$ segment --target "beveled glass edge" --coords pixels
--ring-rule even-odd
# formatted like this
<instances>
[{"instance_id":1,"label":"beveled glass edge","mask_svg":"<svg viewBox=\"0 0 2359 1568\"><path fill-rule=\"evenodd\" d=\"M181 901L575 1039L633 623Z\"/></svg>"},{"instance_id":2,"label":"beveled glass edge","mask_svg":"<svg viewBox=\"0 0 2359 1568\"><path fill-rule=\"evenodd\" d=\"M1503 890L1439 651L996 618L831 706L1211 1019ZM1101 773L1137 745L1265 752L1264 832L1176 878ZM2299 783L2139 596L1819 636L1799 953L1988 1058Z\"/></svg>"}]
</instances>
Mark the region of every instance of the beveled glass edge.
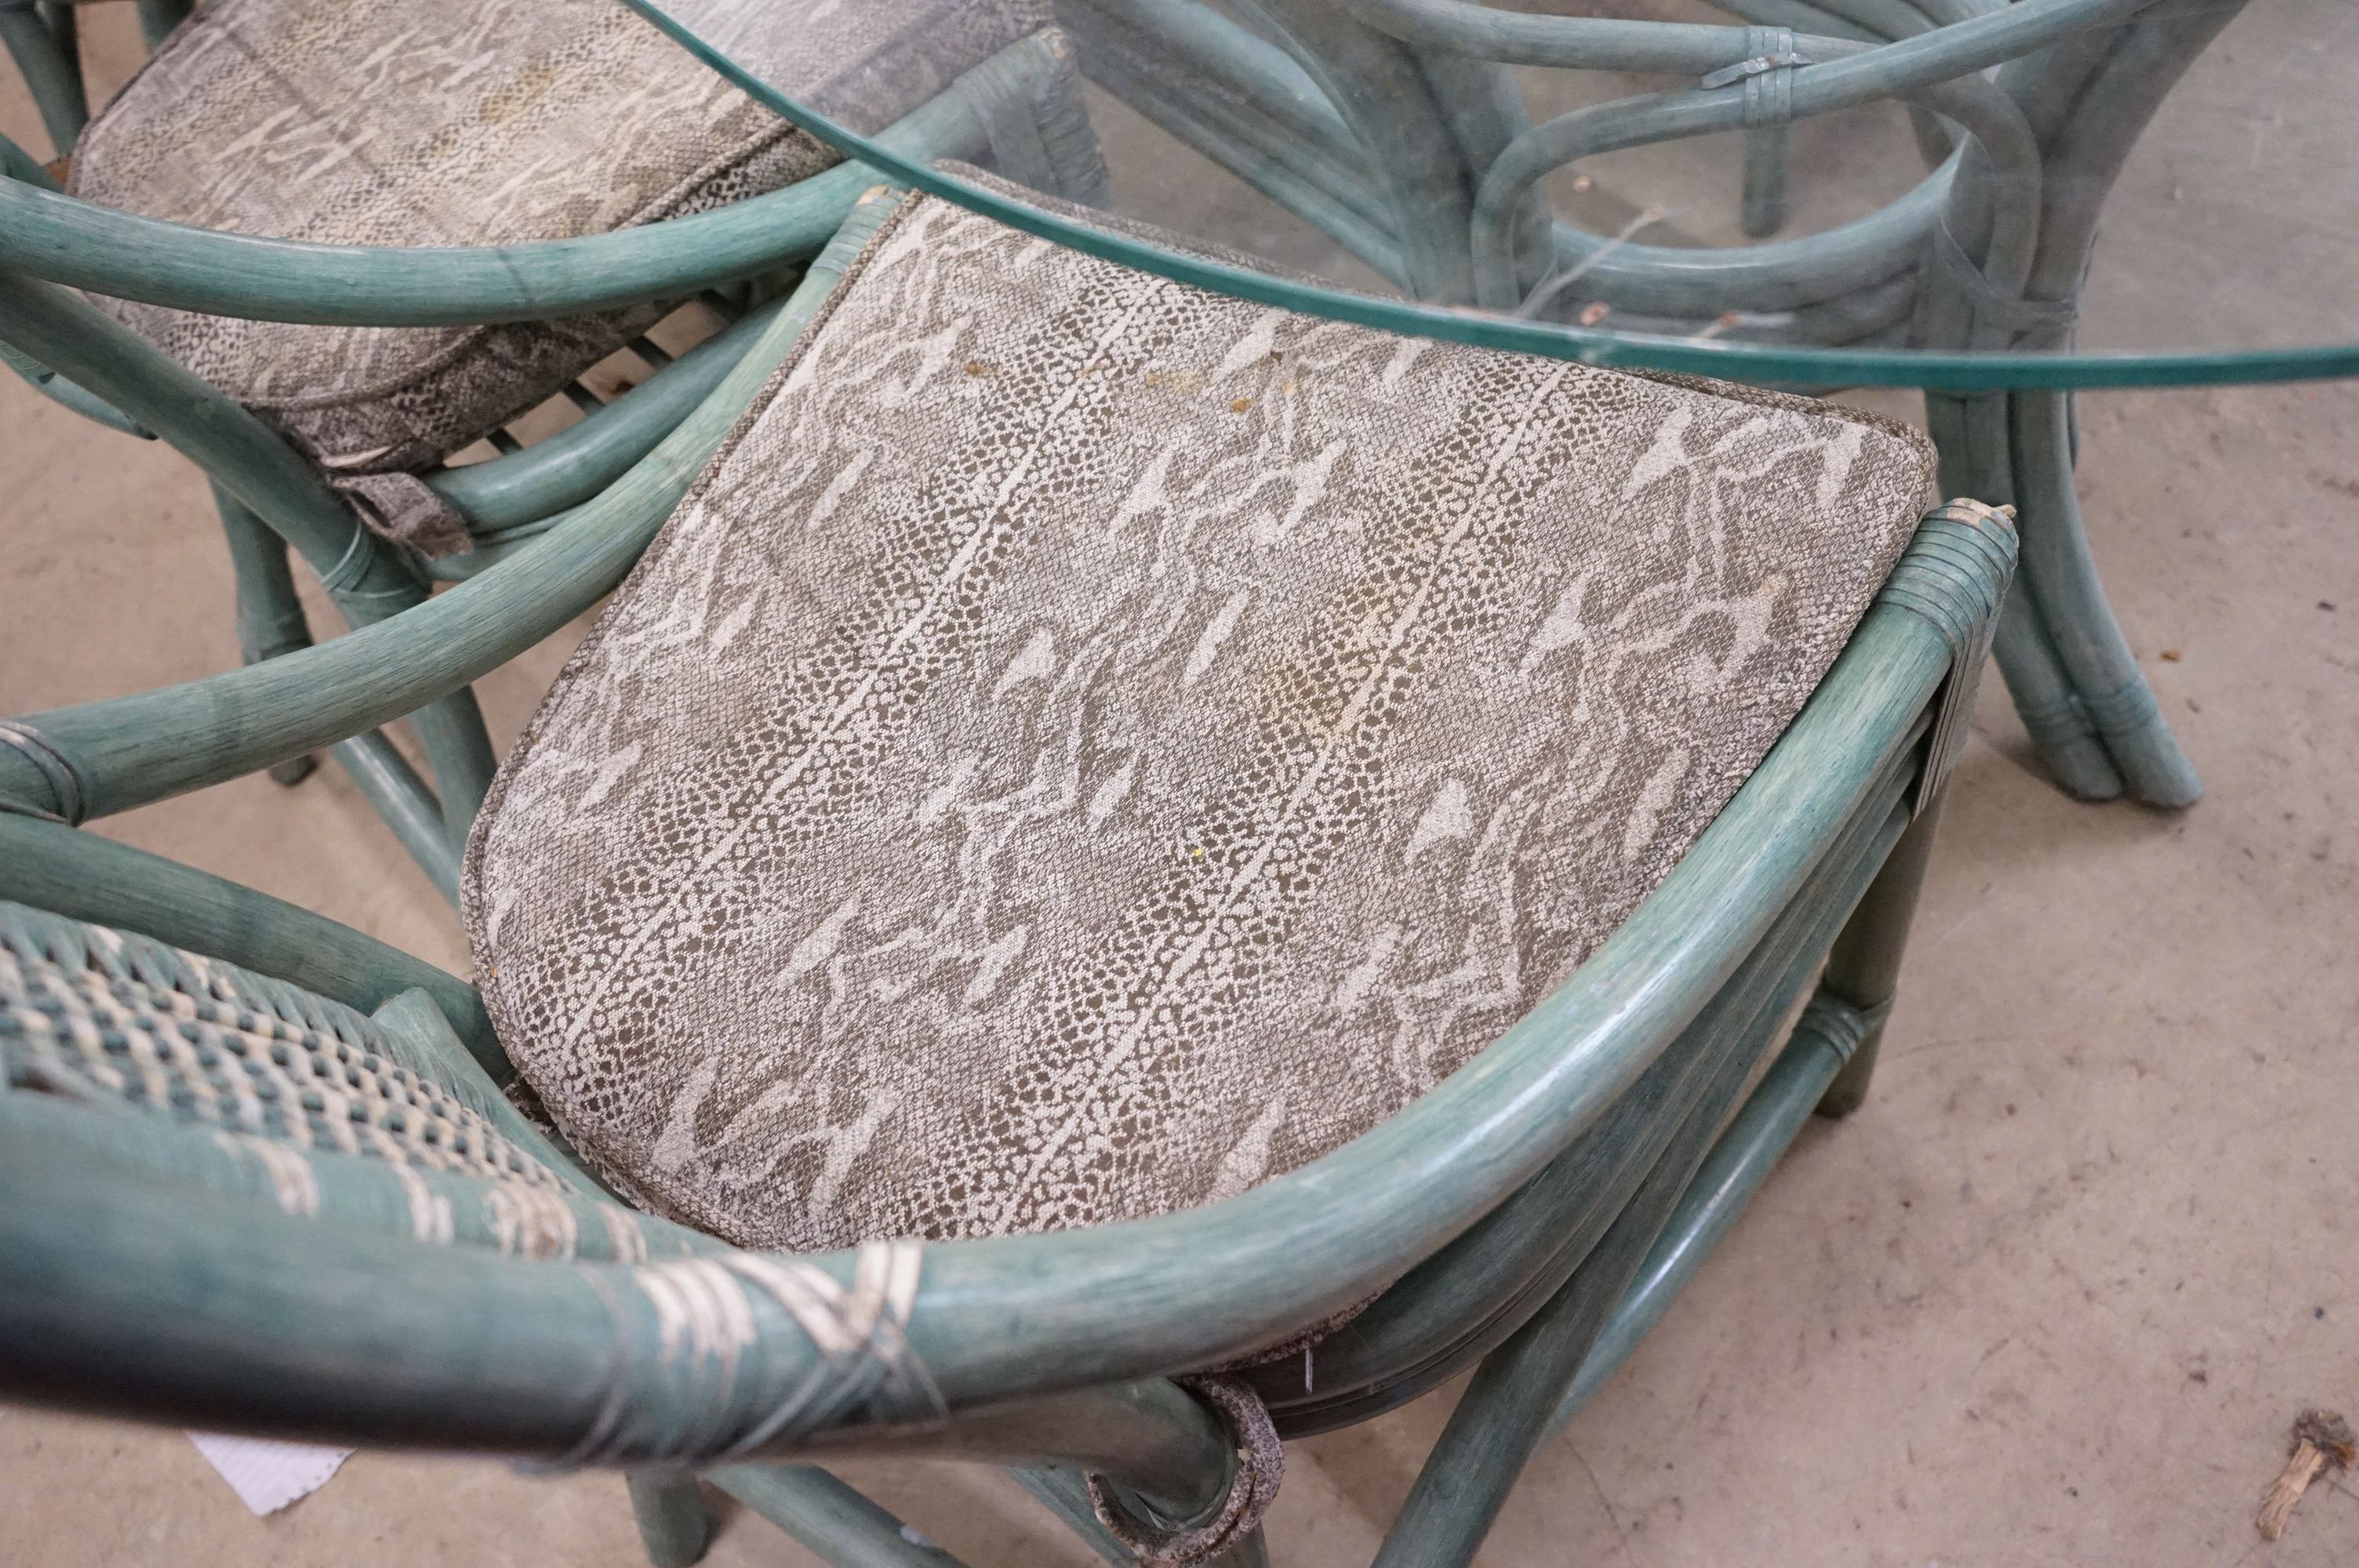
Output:
<instances>
[{"instance_id":1,"label":"beveled glass edge","mask_svg":"<svg viewBox=\"0 0 2359 1568\"><path fill-rule=\"evenodd\" d=\"M790 124L888 178L1042 238L1128 267L1258 303L1397 333L1605 367L1670 372L1754 384L1808 387L1895 386L1958 393L2208 385L2289 382L2359 375L2359 342L2234 351L2072 353L1821 348L1620 333L1396 299L1312 285L1154 247L1126 236L1071 221L909 160L810 110L748 71L653 0L621 0L694 56Z\"/></svg>"}]
</instances>

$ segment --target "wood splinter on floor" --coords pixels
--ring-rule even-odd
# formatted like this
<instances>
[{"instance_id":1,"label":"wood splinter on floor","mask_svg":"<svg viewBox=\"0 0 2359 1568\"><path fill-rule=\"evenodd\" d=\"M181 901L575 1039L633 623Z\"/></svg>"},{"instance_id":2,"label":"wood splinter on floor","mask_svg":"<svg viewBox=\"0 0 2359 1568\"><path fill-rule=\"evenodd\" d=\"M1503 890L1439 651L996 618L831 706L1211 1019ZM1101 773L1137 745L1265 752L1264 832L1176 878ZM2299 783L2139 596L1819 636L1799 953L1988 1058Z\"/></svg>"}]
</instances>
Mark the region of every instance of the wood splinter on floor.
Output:
<instances>
[{"instance_id":1,"label":"wood splinter on floor","mask_svg":"<svg viewBox=\"0 0 2359 1568\"><path fill-rule=\"evenodd\" d=\"M2292 1424L2293 1448L2284 1468L2264 1491L2263 1505L2255 1523L2265 1540L2275 1541L2283 1535L2294 1508L2310 1484L2327 1467L2348 1468L2359 1456L2350 1422L2339 1413L2320 1410L2304 1411Z\"/></svg>"}]
</instances>

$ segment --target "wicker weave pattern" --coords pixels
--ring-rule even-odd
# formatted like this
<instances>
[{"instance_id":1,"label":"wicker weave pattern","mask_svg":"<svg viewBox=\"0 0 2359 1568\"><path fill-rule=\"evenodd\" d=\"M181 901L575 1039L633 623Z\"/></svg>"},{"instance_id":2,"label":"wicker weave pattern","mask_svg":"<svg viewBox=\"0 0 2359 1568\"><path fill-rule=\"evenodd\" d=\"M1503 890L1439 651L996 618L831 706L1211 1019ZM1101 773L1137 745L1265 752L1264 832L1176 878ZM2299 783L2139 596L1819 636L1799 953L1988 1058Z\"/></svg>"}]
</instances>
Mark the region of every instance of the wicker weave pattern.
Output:
<instances>
[{"instance_id":1,"label":"wicker weave pattern","mask_svg":"<svg viewBox=\"0 0 2359 1568\"><path fill-rule=\"evenodd\" d=\"M346 1007L136 935L69 922L13 904L0 904L0 1060L8 1087L52 1092L96 1105L123 1104L190 1123L315 1149L375 1157L401 1166L541 1186L556 1182L553 1172L509 1141L451 1090L393 1058L399 1048L367 1018Z\"/></svg>"}]
</instances>

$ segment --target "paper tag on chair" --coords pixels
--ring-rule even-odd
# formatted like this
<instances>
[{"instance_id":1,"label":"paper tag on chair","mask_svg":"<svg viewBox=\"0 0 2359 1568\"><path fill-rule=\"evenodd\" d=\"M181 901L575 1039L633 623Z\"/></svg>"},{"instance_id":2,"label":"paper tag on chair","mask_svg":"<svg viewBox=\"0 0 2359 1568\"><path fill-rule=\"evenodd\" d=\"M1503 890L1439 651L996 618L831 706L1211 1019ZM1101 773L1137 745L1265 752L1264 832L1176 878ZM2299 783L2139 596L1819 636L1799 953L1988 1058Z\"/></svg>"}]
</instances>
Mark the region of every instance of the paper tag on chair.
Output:
<instances>
[{"instance_id":1,"label":"paper tag on chair","mask_svg":"<svg viewBox=\"0 0 2359 1568\"><path fill-rule=\"evenodd\" d=\"M190 1431L189 1437L255 1516L266 1516L317 1490L328 1481L353 1450L292 1444Z\"/></svg>"}]
</instances>

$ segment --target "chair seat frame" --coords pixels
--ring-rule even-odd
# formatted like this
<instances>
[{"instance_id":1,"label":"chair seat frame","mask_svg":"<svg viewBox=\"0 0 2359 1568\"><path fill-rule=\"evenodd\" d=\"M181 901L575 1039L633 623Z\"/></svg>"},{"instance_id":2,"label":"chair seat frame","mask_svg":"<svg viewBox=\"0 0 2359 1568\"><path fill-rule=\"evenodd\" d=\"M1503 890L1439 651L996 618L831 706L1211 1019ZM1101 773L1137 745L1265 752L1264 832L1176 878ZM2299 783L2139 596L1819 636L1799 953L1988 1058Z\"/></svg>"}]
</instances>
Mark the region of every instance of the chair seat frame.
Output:
<instances>
[{"instance_id":1,"label":"chair seat frame","mask_svg":"<svg viewBox=\"0 0 2359 1568\"><path fill-rule=\"evenodd\" d=\"M319 1156L299 1213L257 1204L253 1175L137 1119L95 1118L25 1093L0 1097L0 1184L41 1198L0 1207L0 1383L11 1397L257 1433L485 1452L629 1469L658 1560L691 1558L703 1530L686 1477L701 1471L843 1563L913 1561L893 1520L810 1465L851 1454L950 1455L1011 1465L1098 1547L1125 1561L1084 1500L1084 1472L1117 1509L1164 1526L1219 1517L1236 1478L1234 1438L1169 1377L1226 1361L1376 1298L1320 1356L1330 1379L1303 1390L1292 1362L1252 1374L1282 1433L1365 1420L1472 1365L1478 1372L1377 1561L1467 1563L1528 1456L1617 1364L1733 1219L1813 1105L1856 1104L1889 1003L1954 741L1939 710L1972 683L2013 561L2014 533L1984 508L1934 514L1803 713L1670 876L1573 977L1432 1094L1342 1150L1234 1198L1187 1213L1079 1231L769 1260L852 1300L886 1272L909 1287L856 1336L826 1331L758 1290L742 1292L742 1333L682 1341L662 1271L755 1266L697 1233L642 1217L637 1259L581 1244L571 1265L419 1239L388 1171ZM493 1094L515 1077L471 988L343 926L56 821L62 777L89 817L274 764L357 733L473 679L597 598L625 571L825 296L827 276L891 206L880 191L704 401L621 480L534 541L430 601L321 645L180 687L17 720L1 765L0 896L64 916L128 928L347 1001ZM1226 1562L1264 1561L1258 1531L1226 1545Z\"/></svg>"}]
</instances>

